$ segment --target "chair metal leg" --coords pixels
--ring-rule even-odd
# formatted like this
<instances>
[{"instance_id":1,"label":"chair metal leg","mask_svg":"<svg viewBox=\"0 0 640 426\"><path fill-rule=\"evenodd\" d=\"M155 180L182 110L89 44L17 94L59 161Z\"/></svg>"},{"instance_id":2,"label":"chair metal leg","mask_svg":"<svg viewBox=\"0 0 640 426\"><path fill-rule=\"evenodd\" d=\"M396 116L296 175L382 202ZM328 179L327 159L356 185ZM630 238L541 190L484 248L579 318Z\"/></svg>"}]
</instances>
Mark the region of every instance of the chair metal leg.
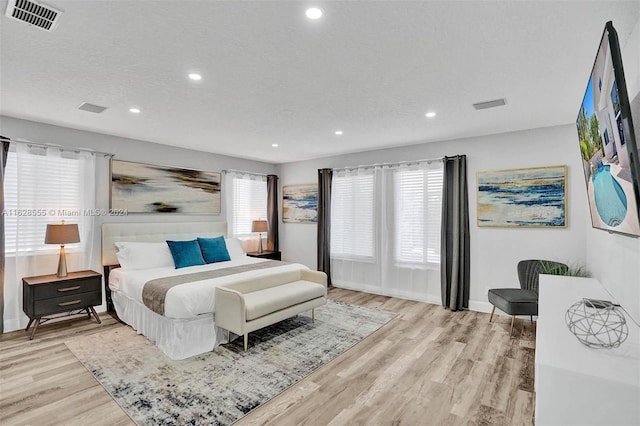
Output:
<instances>
[{"instance_id":1,"label":"chair metal leg","mask_svg":"<svg viewBox=\"0 0 640 426\"><path fill-rule=\"evenodd\" d=\"M244 351L246 352L248 348L248 333L245 333L244 336Z\"/></svg>"},{"instance_id":2,"label":"chair metal leg","mask_svg":"<svg viewBox=\"0 0 640 426\"><path fill-rule=\"evenodd\" d=\"M312 308L312 322L315 322L315 308Z\"/></svg>"},{"instance_id":3,"label":"chair metal leg","mask_svg":"<svg viewBox=\"0 0 640 426\"><path fill-rule=\"evenodd\" d=\"M493 318L496 307L494 305L491 312L491 315L489 321L490 322L492 322L492 318Z\"/></svg>"},{"instance_id":4,"label":"chair metal leg","mask_svg":"<svg viewBox=\"0 0 640 426\"><path fill-rule=\"evenodd\" d=\"M512 315L511 327L510 332L510 336L512 335L514 322L515 320L515 315Z\"/></svg>"},{"instance_id":5,"label":"chair metal leg","mask_svg":"<svg viewBox=\"0 0 640 426\"><path fill-rule=\"evenodd\" d=\"M227 330L226 337L227 335L227 343L231 342L230 341L230 330Z\"/></svg>"},{"instance_id":6,"label":"chair metal leg","mask_svg":"<svg viewBox=\"0 0 640 426\"><path fill-rule=\"evenodd\" d=\"M531 314L530 317L531 324L533 324L533 317Z\"/></svg>"}]
</instances>

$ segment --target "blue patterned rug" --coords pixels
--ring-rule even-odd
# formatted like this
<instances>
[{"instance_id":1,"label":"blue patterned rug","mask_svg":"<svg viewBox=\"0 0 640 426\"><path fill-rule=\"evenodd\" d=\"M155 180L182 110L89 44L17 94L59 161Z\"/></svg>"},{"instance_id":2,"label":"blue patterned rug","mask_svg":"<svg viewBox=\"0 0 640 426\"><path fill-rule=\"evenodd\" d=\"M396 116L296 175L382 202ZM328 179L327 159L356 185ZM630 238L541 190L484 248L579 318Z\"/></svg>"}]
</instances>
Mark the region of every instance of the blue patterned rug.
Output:
<instances>
[{"instance_id":1,"label":"blue patterned rug","mask_svg":"<svg viewBox=\"0 0 640 426\"><path fill-rule=\"evenodd\" d=\"M243 351L241 338L207 353L184 360L171 361L152 343L129 327L124 327L66 341L66 345L134 421L140 425L229 425L260 405L268 401L365 338L395 317L394 313L329 300L327 305L316 309L316 321L312 324L310 314L302 314L250 334L248 353Z\"/></svg>"}]
</instances>

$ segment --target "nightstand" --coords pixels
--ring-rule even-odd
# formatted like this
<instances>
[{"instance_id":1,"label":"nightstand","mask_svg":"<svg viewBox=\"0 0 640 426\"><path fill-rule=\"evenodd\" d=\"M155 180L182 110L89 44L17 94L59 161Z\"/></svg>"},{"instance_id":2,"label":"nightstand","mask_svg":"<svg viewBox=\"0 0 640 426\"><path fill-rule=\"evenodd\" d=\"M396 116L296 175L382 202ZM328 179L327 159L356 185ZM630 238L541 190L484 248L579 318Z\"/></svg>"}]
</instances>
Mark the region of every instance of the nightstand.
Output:
<instances>
[{"instance_id":1,"label":"nightstand","mask_svg":"<svg viewBox=\"0 0 640 426\"><path fill-rule=\"evenodd\" d=\"M261 253L255 252L247 252L247 255L251 257L263 258L268 259L281 261L281 252L279 251L268 251L266 250Z\"/></svg>"},{"instance_id":2,"label":"nightstand","mask_svg":"<svg viewBox=\"0 0 640 426\"><path fill-rule=\"evenodd\" d=\"M50 315L67 312L71 315L77 309L79 313L86 312L90 319L92 314L97 322L102 323L93 307L102 303L102 289L101 285L102 275L90 270L73 272L60 279L56 274L23 278L23 311L30 319L25 331L29 330L31 325L35 320L35 325L30 337L30 341L34 337L38 327L42 323L53 318L46 318Z\"/></svg>"}]
</instances>

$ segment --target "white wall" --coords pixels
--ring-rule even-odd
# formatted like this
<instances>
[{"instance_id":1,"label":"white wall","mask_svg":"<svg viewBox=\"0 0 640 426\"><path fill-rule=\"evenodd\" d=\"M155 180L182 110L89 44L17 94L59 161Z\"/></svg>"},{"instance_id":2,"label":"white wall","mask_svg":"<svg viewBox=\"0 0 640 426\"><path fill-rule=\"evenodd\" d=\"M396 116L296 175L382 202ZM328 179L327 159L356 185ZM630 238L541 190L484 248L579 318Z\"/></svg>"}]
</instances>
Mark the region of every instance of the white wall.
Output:
<instances>
[{"instance_id":1,"label":"white wall","mask_svg":"<svg viewBox=\"0 0 640 426\"><path fill-rule=\"evenodd\" d=\"M279 165L280 185L287 185L317 182L317 169L433 158L462 154L467 154L469 194L471 245L471 276L470 309L489 311L491 306L487 301L487 289L498 287L519 287L516 269L518 261L530 258L550 259L578 265L585 265L585 231L588 219L586 193L575 126L565 125L482 137L431 143L359 153ZM530 167L549 166L553 165L568 165L568 227L563 229L479 228L476 224L476 172L480 171ZM284 260L302 263L316 269L316 226L308 224L281 223L280 246ZM430 295L429 300L440 300L438 289L436 294ZM480 113L491 114L491 110Z\"/></svg>"},{"instance_id":2,"label":"white wall","mask_svg":"<svg viewBox=\"0 0 640 426\"><path fill-rule=\"evenodd\" d=\"M57 144L69 147L81 147L114 154L116 159L215 171L227 169L235 169L267 174L276 173L276 165L237 158L190 150L131 139L78 130L4 116L0 116L0 135L12 138L28 140L33 142ZM100 245L101 225L105 222L161 222L184 221L224 221L224 206L221 215L147 214L132 214L121 217L96 217L94 225L92 269L102 273L100 259ZM22 296L21 283L16 286L5 285L5 330L9 331L26 326L28 319L22 312ZM96 201L98 208L109 208L109 174L108 161L102 158L98 167L96 179L97 188ZM54 273L57 266L57 254L39 256L31 260L36 275ZM6 279L16 276L14 259L8 256L6 266ZM77 260L71 252L67 256L69 270L73 271L79 268ZM104 304L98 310L106 309ZM189 138L186 131L185 138Z\"/></svg>"},{"instance_id":3,"label":"white wall","mask_svg":"<svg viewBox=\"0 0 640 426\"><path fill-rule=\"evenodd\" d=\"M610 234L604 231L593 229L588 221L587 228L587 262L594 275L637 322L640 322L640 238L633 238L616 234ZM640 21L638 21L626 45L621 47L628 94L631 101L635 98L633 116L636 135L640 135L640 53ZM636 137L636 144L640 143L640 137Z\"/></svg>"}]
</instances>

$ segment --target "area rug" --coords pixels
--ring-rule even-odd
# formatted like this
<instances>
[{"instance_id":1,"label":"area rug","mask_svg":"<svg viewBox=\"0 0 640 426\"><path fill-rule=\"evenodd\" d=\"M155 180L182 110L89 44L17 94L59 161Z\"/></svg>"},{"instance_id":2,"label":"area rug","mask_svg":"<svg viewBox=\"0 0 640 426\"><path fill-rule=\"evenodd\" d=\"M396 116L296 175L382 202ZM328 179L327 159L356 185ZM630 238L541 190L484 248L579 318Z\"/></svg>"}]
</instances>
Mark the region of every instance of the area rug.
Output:
<instances>
[{"instance_id":1,"label":"area rug","mask_svg":"<svg viewBox=\"0 0 640 426\"><path fill-rule=\"evenodd\" d=\"M260 405L266 402L365 338L395 317L395 313L340 302L330 301L324 306L316 309L316 320L312 323L310 314L302 314L250 334L248 353L243 351L241 338L205 354L178 361L171 361L152 343L129 327L123 327L73 339L65 342L68 347L134 421L140 425L229 425Z\"/></svg>"}]
</instances>

